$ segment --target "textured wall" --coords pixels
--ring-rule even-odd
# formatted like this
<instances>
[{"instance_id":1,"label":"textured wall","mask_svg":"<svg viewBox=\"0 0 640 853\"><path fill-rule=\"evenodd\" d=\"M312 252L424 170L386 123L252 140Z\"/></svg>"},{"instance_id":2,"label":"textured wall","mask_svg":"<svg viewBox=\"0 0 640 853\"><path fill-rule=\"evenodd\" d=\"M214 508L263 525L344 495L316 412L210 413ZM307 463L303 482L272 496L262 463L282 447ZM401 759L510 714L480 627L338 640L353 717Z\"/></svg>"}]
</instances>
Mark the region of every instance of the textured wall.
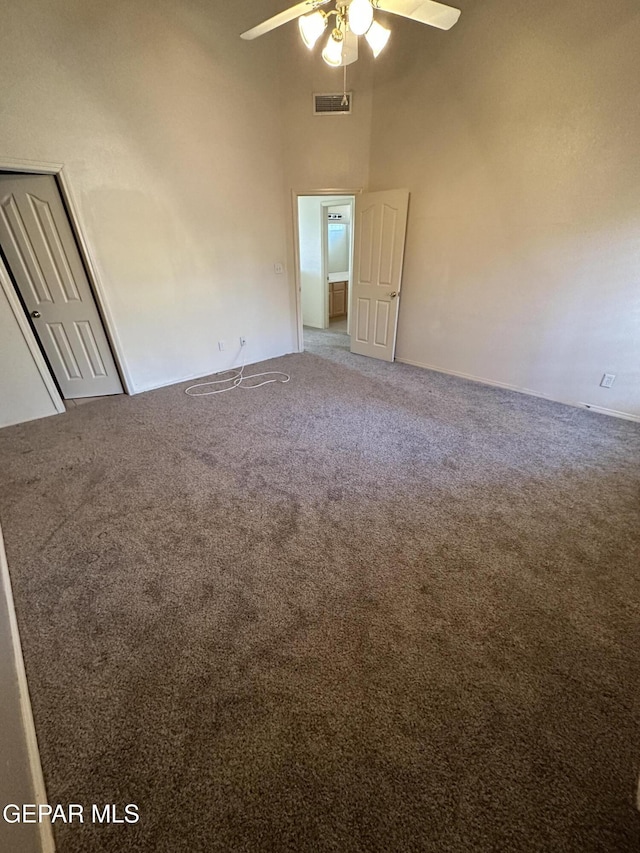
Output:
<instances>
[{"instance_id":1,"label":"textured wall","mask_svg":"<svg viewBox=\"0 0 640 853\"><path fill-rule=\"evenodd\" d=\"M409 187L411 197L405 271L398 335L398 355L404 359L527 389L567 402L583 402L640 415L640 112L637 82L640 78L640 6L630 0L614 0L605 8L594 0L557 3L550 0L487 0L481 4L462 1L461 21L447 34L395 19L387 53L376 62L370 188ZM598 386L603 372L617 373L616 385L608 391Z\"/></svg>"},{"instance_id":2,"label":"textured wall","mask_svg":"<svg viewBox=\"0 0 640 853\"><path fill-rule=\"evenodd\" d=\"M412 193L397 355L408 360L527 389L558 399L640 413L639 163L640 113L638 101L640 14L635 0L614 0L604 15L601 3L487 0L479 5L462 0L463 18L448 34L393 17L390 46L374 64L363 44L361 59L349 69L348 88L355 91L352 117L313 117L311 92L340 90L343 77L301 46L295 23L251 43L239 40L239 33L283 6L275 0L123 2L25 0L5 15L0 36L0 157L64 162L136 391L229 366L239 334L248 336L251 361L295 348L292 189L408 187ZM598 388L604 371L619 375L613 390ZM272 264L287 259L288 275L275 276Z\"/></svg>"},{"instance_id":3,"label":"textured wall","mask_svg":"<svg viewBox=\"0 0 640 853\"><path fill-rule=\"evenodd\" d=\"M4 16L0 37L0 74L5 82L0 91L0 157L63 163L78 204L86 238L92 248L136 391L229 366L241 334L248 336L250 361L281 354L294 348L294 301L287 275L275 276L273 264L286 258L281 112L271 96L279 90L278 57L266 41L242 42L237 35L270 5L253 1L229 5L219 0L104 2L94 0L24 0ZM226 339L227 352L218 353L217 340Z\"/></svg>"},{"instance_id":4,"label":"textured wall","mask_svg":"<svg viewBox=\"0 0 640 853\"><path fill-rule=\"evenodd\" d=\"M338 93L343 91L343 69L329 68L320 56L325 38L320 39L312 52L302 44L296 24L290 24L279 33L263 37L274 41L280 38L281 72L281 101L283 109L285 166L285 182L288 189L302 190L319 189L355 189L366 188L369 177L369 158L371 137L372 81L373 65L367 45L361 45L359 61L347 67L347 89L353 92L352 114L348 115L314 116L312 93Z\"/></svg>"},{"instance_id":5,"label":"textured wall","mask_svg":"<svg viewBox=\"0 0 640 853\"><path fill-rule=\"evenodd\" d=\"M288 266L293 271L295 262L293 241L295 206L292 192L324 189L353 190L366 189L368 183L371 136L373 63L368 47L362 44L358 61L347 68L347 90L353 92L352 114L343 116L314 116L312 97L314 93L334 93L343 91L343 70L330 68L323 61L320 54L326 39L322 37L312 52L302 44L296 24L292 24L265 37L280 54L280 91L278 95L282 108L284 135L284 188L290 199L288 231Z\"/></svg>"}]
</instances>

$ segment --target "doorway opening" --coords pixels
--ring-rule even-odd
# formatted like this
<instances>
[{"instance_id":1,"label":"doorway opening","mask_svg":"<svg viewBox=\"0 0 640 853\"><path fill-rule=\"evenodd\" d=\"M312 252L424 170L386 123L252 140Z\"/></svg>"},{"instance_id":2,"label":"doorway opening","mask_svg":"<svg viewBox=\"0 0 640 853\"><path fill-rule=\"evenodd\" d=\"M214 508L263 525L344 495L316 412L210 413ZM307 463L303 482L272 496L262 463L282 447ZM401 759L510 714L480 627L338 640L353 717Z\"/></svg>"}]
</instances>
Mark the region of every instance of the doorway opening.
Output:
<instances>
[{"instance_id":1,"label":"doorway opening","mask_svg":"<svg viewBox=\"0 0 640 853\"><path fill-rule=\"evenodd\" d=\"M409 189L391 189L364 193L349 191L321 191L293 194L294 209L297 286L298 348L303 352L310 336L314 335L314 345L327 346L327 337L341 338L343 342L328 343L356 354L393 362L395 355L409 199ZM350 205L350 232L330 236L329 225L341 220L328 218L333 210L337 213L343 205ZM348 245L349 269L329 273L328 246L334 241L337 258L344 258L345 239ZM343 266L345 260L337 260L336 267Z\"/></svg>"},{"instance_id":2,"label":"doorway opening","mask_svg":"<svg viewBox=\"0 0 640 853\"><path fill-rule=\"evenodd\" d=\"M296 196L298 281L300 298L299 309L301 316L301 349L320 342L348 348L349 340L353 272L354 218L355 194L346 193L300 195Z\"/></svg>"},{"instance_id":3,"label":"doorway opening","mask_svg":"<svg viewBox=\"0 0 640 853\"><path fill-rule=\"evenodd\" d=\"M23 311L33 335L33 347L41 354L42 374L45 369L67 408L94 398L123 393L123 385L98 304L91 286L90 274L78 241L78 234L54 172L41 173L3 170L0 174L0 261L15 292L11 301L16 318Z\"/></svg>"}]
</instances>

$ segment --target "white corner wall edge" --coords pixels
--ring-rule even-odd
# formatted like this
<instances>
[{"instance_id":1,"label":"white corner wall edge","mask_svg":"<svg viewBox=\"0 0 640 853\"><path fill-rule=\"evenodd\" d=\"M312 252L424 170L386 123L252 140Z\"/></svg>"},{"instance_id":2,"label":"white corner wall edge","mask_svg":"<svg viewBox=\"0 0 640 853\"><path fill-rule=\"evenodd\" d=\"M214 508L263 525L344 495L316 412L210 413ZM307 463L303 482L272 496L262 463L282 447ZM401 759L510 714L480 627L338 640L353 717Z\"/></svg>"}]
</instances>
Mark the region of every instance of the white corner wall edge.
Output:
<instances>
[{"instance_id":1,"label":"white corner wall edge","mask_svg":"<svg viewBox=\"0 0 640 853\"><path fill-rule=\"evenodd\" d=\"M636 422L640 422L640 415L613 410L583 402L578 402L561 399L557 399L536 391L522 387L452 370L399 357L395 357L397 362L445 374L491 386L502 388L559 403L577 408L584 408L593 412Z\"/></svg>"},{"instance_id":2,"label":"white corner wall edge","mask_svg":"<svg viewBox=\"0 0 640 853\"><path fill-rule=\"evenodd\" d=\"M0 529L0 584L4 590L9 618L9 626L12 639L14 661L19 690L22 720L29 759L31 776L36 803L48 804L46 789L43 775L29 693L16 616L11 583L1 527ZM38 825L42 853L55 853L55 844L50 820L42 820Z\"/></svg>"}]
</instances>

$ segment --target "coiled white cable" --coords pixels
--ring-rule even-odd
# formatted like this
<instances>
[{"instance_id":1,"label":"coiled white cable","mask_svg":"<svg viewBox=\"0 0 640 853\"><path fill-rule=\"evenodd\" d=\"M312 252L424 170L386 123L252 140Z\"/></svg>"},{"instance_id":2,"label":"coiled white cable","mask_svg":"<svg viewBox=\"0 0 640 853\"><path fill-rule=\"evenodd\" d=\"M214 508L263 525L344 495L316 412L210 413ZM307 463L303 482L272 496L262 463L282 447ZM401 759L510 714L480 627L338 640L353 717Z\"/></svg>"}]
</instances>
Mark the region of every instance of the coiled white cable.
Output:
<instances>
[{"instance_id":1,"label":"coiled white cable","mask_svg":"<svg viewBox=\"0 0 640 853\"><path fill-rule=\"evenodd\" d=\"M285 384L290 381L290 375L280 371L268 371L244 376L245 362L244 357L240 369L230 369L222 372L217 375L221 376L227 373L233 374L227 378L208 381L192 385L185 389L185 394L193 397L210 395L222 393L238 388L252 389L261 387L268 384L277 383ZM202 388L225 383L230 383L225 387L196 393L192 393L193 389ZM242 384L247 380L249 380L265 376L283 377L285 378L273 378L254 384Z\"/></svg>"}]
</instances>

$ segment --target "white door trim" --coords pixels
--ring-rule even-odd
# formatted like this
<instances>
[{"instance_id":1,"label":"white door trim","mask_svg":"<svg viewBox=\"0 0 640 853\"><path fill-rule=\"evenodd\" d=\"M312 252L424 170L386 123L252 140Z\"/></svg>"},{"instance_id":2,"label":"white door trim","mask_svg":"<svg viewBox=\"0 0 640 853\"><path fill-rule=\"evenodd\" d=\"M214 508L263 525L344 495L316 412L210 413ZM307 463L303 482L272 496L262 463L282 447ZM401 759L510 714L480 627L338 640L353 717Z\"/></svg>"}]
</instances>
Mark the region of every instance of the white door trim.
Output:
<instances>
[{"instance_id":1,"label":"white door trim","mask_svg":"<svg viewBox=\"0 0 640 853\"><path fill-rule=\"evenodd\" d=\"M0 285L5 294L27 346L30 352L57 413L62 413L66 411L64 403L47 364L43 356L32 329L26 317L25 313L12 284L11 279L1 257L0 258Z\"/></svg>"},{"instance_id":2,"label":"white door trim","mask_svg":"<svg viewBox=\"0 0 640 853\"><path fill-rule=\"evenodd\" d=\"M330 324L329 317L329 296L328 273L328 237L326 225L326 217L328 209L331 205L331 202L321 202L321 276L323 284L323 300L324 304L323 315L323 328L328 329Z\"/></svg>"},{"instance_id":3,"label":"white door trim","mask_svg":"<svg viewBox=\"0 0 640 853\"><path fill-rule=\"evenodd\" d=\"M117 369L126 393L131 394L135 393L134 387L109 305L107 297L99 275L94 256L84 236L85 231L82 225L82 218L63 164L50 163L28 160L16 160L0 157L0 172L5 171L51 175L55 177L87 275L103 326L109 342ZM46 385L47 381L40 367L43 366L51 382L50 370L42 358L36 362ZM40 351L30 326L27 331L35 347Z\"/></svg>"},{"instance_id":4,"label":"white door trim","mask_svg":"<svg viewBox=\"0 0 640 853\"><path fill-rule=\"evenodd\" d=\"M303 352L304 348L303 337L303 324L301 294L301 281L299 247L298 199L302 196L345 196L349 195L356 196L363 192L363 188L331 189L316 189L307 190L291 190L292 217L293 223L294 280L295 294L297 337L297 352Z\"/></svg>"}]
</instances>

